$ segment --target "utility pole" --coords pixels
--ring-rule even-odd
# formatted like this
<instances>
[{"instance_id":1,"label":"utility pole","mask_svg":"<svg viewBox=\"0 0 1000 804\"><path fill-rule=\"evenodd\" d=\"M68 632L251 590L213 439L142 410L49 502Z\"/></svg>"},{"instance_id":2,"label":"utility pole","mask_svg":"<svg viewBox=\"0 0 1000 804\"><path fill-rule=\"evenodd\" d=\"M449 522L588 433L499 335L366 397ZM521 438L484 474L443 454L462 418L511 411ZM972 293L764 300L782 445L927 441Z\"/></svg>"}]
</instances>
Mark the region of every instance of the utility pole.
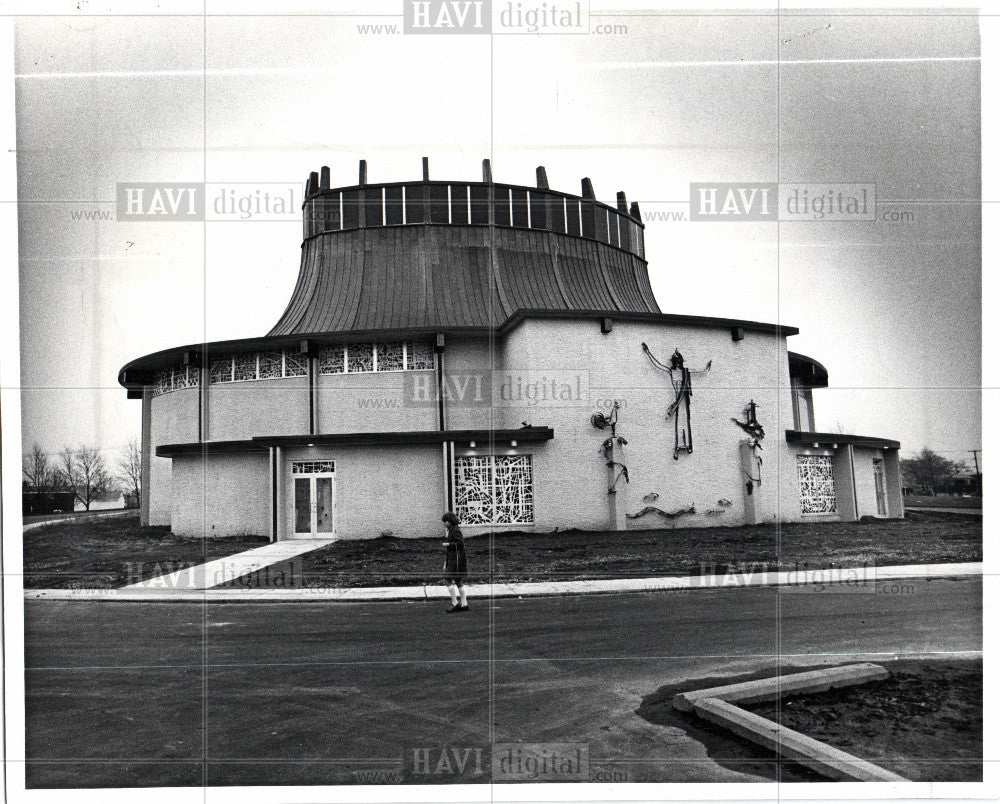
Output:
<instances>
[{"instance_id":1,"label":"utility pole","mask_svg":"<svg viewBox=\"0 0 1000 804\"><path fill-rule=\"evenodd\" d=\"M976 491L981 497L983 493L982 482L982 478L979 467L978 460L978 453L982 450L970 450L974 457L975 471L975 475L977 482L977 487Z\"/></svg>"}]
</instances>

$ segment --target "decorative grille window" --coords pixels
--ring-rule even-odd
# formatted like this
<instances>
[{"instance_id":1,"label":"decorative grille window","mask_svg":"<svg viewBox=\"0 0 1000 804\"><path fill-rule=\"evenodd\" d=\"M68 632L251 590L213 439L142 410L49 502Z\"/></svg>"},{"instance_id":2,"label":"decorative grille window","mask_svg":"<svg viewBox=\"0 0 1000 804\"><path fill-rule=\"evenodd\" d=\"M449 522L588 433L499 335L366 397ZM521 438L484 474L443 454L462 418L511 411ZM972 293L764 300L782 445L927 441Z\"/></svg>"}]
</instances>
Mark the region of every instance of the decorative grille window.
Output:
<instances>
[{"instance_id":1,"label":"decorative grille window","mask_svg":"<svg viewBox=\"0 0 1000 804\"><path fill-rule=\"evenodd\" d=\"M308 356L299 352L284 351L284 377L306 376L308 373Z\"/></svg>"},{"instance_id":2,"label":"decorative grille window","mask_svg":"<svg viewBox=\"0 0 1000 804\"><path fill-rule=\"evenodd\" d=\"M376 346L376 366L378 371L400 371L404 370L404 351L402 343L378 343Z\"/></svg>"},{"instance_id":3,"label":"decorative grille window","mask_svg":"<svg viewBox=\"0 0 1000 804\"><path fill-rule=\"evenodd\" d=\"M344 347L320 348L318 357L319 367L319 373L327 375L344 373L346 369L345 362L345 351Z\"/></svg>"},{"instance_id":4,"label":"decorative grille window","mask_svg":"<svg viewBox=\"0 0 1000 804\"><path fill-rule=\"evenodd\" d=\"M335 472L335 461L331 460L323 461L292 461L292 474L298 474L331 473Z\"/></svg>"},{"instance_id":5,"label":"decorative grille window","mask_svg":"<svg viewBox=\"0 0 1000 804\"><path fill-rule=\"evenodd\" d=\"M191 387L197 387L200 383L200 367L189 365L188 366L175 368L173 372L173 388L177 389Z\"/></svg>"},{"instance_id":6,"label":"decorative grille window","mask_svg":"<svg viewBox=\"0 0 1000 804\"><path fill-rule=\"evenodd\" d=\"M408 342L406 344L406 351L407 355L406 366L408 370L425 370L434 368L434 356L433 349L429 344Z\"/></svg>"},{"instance_id":7,"label":"decorative grille window","mask_svg":"<svg viewBox=\"0 0 1000 804\"><path fill-rule=\"evenodd\" d=\"M232 354L215 358L211 361L210 372L210 382L214 383L221 382L233 382L233 359Z\"/></svg>"},{"instance_id":8,"label":"decorative grille window","mask_svg":"<svg viewBox=\"0 0 1000 804\"><path fill-rule=\"evenodd\" d=\"M464 523L492 525L533 524L533 489L531 455L517 455L512 456L484 456L456 457L454 468L455 490L455 511Z\"/></svg>"},{"instance_id":9,"label":"decorative grille window","mask_svg":"<svg viewBox=\"0 0 1000 804\"><path fill-rule=\"evenodd\" d=\"M348 361L348 372L353 373L361 373L374 371L374 349L372 344L352 344L347 347Z\"/></svg>"},{"instance_id":10,"label":"decorative grille window","mask_svg":"<svg viewBox=\"0 0 1000 804\"><path fill-rule=\"evenodd\" d=\"M836 498L832 456L797 455L797 464L800 492L801 510L802 514L825 514L836 513Z\"/></svg>"},{"instance_id":11,"label":"decorative grille window","mask_svg":"<svg viewBox=\"0 0 1000 804\"><path fill-rule=\"evenodd\" d=\"M320 374L361 373L433 369L433 349L430 345L410 342L390 343L352 344L348 346L324 347L318 351L318 369ZM258 353L241 353L213 358L210 364L210 383L224 383L284 377L307 376L309 357L295 350L273 351ZM197 369L185 373L184 366L171 371L161 372L153 386L155 393L198 384Z\"/></svg>"},{"instance_id":12,"label":"decorative grille window","mask_svg":"<svg viewBox=\"0 0 1000 804\"><path fill-rule=\"evenodd\" d=\"M283 366L283 353L279 351L260 353L259 360L259 364L258 379L278 378L282 376Z\"/></svg>"},{"instance_id":13,"label":"decorative grille window","mask_svg":"<svg viewBox=\"0 0 1000 804\"><path fill-rule=\"evenodd\" d=\"M233 381L244 381L257 379L257 356L254 352L249 354L238 354L234 356L234 364Z\"/></svg>"},{"instance_id":14,"label":"decorative grille window","mask_svg":"<svg viewBox=\"0 0 1000 804\"><path fill-rule=\"evenodd\" d=\"M154 396L174 390L198 386L200 379L200 373L198 367L181 365L159 372L156 382L152 385L152 392Z\"/></svg>"},{"instance_id":15,"label":"decorative grille window","mask_svg":"<svg viewBox=\"0 0 1000 804\"><path fill-rule=\"evenodd\" d=\"M171 374L172 370L168 369L169 370L162 371L158 374L157 381L153 389L154 395L158 395L172 390L172 381Z\"/></svg>"}]
</instances>

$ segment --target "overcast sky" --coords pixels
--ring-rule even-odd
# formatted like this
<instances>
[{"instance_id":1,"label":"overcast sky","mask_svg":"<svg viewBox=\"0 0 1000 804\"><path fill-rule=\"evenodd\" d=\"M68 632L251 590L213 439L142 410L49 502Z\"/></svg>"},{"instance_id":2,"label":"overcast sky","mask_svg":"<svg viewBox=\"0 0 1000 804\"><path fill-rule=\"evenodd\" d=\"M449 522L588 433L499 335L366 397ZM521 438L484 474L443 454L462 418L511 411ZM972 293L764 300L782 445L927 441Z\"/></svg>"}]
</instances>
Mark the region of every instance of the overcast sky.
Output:
<instances>
[{"instance_id":1,"label":"overcast sky","mask_svg":"<svg viewBox=\"0 0 1000 804\"><path fill-rule=\"evenodd\" d=\"M280 182L300 187L308 172L330 164L335 185L356 183L358 158L367 158L371 181L420 178L420 156L430 156L431 177L478 180L480 159L490 156L497 181L533 184L535 165L546 164L551 187L578 193L582 176L591 176L598 198L612 204L619 189L638 202L647 218L646 243L652 286L664 312L737 317L796 325L788 347L816 358L829 369L831 388L816 392L817 428L897 438L908 455L926 445L958 461L980 446L981 331L979 21L965 15L744 14L628 15L591 21L627 24L627 33L577 36L414 36L359 33L359 24L401 22L389 16L26 18L17 22L17 111L23 439L55 451L65 444L95 443L112 452L139 431L139 407L116 383L118 368L135 357L177 344L262 335L279 319L298 272L301 222L131 223L114 221L115 186L122 181ZM653 220L656 213L685 210L691 181L778 181L796 182L875 182L882 211L913 212L912 221L725 224ZM110 211L110 220L79 220L80 212Z\"/></svg>"}]
</instances>

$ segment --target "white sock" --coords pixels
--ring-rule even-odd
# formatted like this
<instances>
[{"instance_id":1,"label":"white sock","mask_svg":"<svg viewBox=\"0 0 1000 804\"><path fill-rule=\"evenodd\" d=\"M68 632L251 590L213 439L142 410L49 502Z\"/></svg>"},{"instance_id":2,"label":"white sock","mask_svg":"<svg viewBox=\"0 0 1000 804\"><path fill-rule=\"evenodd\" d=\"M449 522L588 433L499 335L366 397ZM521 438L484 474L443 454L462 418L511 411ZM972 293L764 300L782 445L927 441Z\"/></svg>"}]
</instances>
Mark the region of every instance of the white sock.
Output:
<instances>
[{"instance_id":1,"label":"white sock","mask_svg":"<svg viewBox=\"0 0 1000 804\"><path fill-rule=\"evenodd\" d=\"M449 584L447 588L451 599L452 605L454 606L458 605L458 598L456 586L453 584Z\"/></svg>"},{"instance_id":2,"label":"white sock","mask_svg":"<svg viewBox=\"0 0 1000 804\"><path fill-rule=\"evenodd\" d=\"M466 591L464 586L460 586L459 589L460 598L462 607L466 607L467 605Z\"/></svg>"}]
</instances>

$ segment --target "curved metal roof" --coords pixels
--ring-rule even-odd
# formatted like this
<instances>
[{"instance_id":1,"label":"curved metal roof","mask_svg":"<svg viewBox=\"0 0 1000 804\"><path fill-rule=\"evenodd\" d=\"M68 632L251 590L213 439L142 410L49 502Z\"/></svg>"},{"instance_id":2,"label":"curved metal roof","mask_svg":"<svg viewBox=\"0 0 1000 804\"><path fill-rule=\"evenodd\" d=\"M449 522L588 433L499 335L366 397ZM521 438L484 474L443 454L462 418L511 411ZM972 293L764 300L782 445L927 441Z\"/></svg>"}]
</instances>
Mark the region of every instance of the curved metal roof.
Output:
<instances>
[{"instance_id":1,"label":"curved metal roof","mask_svg":"<svg viewBox=\"0 0 1000 804\"><path fill-rule=\"evenodd\" d=\"M610 317L655 323L744 328L782 335L796 334L795 327L694 316L661 314L651 288L644 253L644 229L637 204L627 205L624 193L618 193L616 207L597 202L589 179L583 179L580 197L549 190L544 169L539 167L537 188L493 183L488 161L484 159L483 182L430 182L425 161L423 182L368 184L366 164L362 161L358 186L329 188L329 169L310 174L303 206L304 235L299 274L290 300L280 319L265 337L176 347L133 360L119 372L119 383L134 390L149 381L149 374L174 362L198 359L227 350L274 348L304 340L319 343L388 336L425 337L439 332L466 335L500 333L527 317Z\"/></svg>"},{"instance_id":2,"label":"curved metal roof","mask_svg":"<svg viewBox=\"0 0 1000 804\"><path fill-rule=\"evenodd\" d=\"M328 168L309 176L303 208L304 239L298 281L286 309L269 336L427 326L493 328L515 313L534 309L658 313L644 258L644 230L637 203L629 208L624 193L618 193L616 207L596 201L590 179L583 179L580 197L549 189L544 167L537 170L538 187L493 183L489 160L484 160L482 182L429 181L426 159L423 181L369 184L366 163L361 162L358 185L330 189Z\"/></svg>"},{"instance_id":3,"label":"curved metal roof","mask_svg":"<svg viewBox=\"0 0 1000 804\"><path fill-rule=\"evenodd\" d=\"M650 287L645 260L611 245L564 234L484 226L424 224L327 232L311 237L303 245L299 277L287 308L269 335L427 327L459 327L492 328L516 312L535 309L659 313Z\"/></svg>"}]
</instances>

